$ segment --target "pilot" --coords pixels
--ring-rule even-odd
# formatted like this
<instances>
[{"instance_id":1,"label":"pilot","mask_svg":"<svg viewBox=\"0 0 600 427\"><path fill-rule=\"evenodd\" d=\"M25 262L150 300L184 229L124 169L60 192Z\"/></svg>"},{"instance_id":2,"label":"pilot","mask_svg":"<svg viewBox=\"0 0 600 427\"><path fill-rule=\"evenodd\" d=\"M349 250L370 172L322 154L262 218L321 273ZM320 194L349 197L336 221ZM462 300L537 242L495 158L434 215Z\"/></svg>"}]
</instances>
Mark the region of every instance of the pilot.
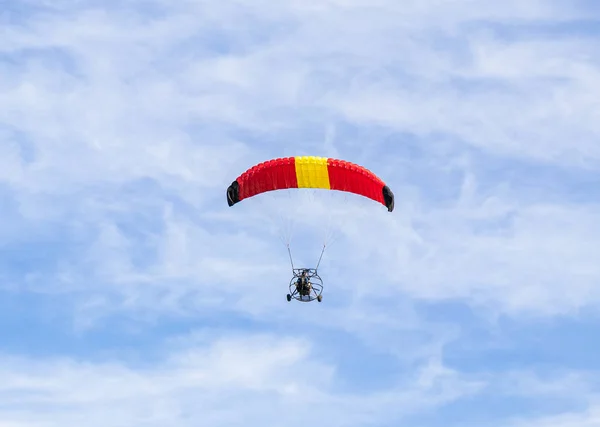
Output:
<instances>
[{"instance_id":1,"label":"pilot","mask_svg":"<svg viewBox=\"0 0 600 427\"><path fill-rule=\"evenodd\" d=\"M307 274L307 270L303 270L301 274L296 283L296 288L300 294L301 296L305 296L310 295L311 289L312 291L312 286L308 278Z\"/></svg>"}]
</instances>

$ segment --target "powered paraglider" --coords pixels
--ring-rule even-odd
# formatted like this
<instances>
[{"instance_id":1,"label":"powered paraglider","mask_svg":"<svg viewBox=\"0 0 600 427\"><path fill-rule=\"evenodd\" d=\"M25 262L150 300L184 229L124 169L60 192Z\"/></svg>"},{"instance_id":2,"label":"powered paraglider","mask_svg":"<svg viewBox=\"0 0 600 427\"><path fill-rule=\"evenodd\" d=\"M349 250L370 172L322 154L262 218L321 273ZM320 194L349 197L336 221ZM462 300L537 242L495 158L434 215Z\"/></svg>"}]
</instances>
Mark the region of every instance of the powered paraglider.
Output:
<instances>
[{"instance_id":1,"label":"powered paraglider","mask_svg":"<svg viewBox=\"0 0 600 427\"><path fill-rule=\"evenodd\" d=\"M382 179L364 167L344 160L313 156L298 156L272 159L252 166L233 181L226 191L227 203L231 207L247 199L269 192L293 189L313 189L352 193L372 200L386 207L389 213L394 210L394 194ZM290 292L287 296L288 302L293 298L299 301L312 301L316 299L321 303L322 297L323 283L318 274L318 270L326 245L324 244L316 268L295 268L288 239L287 247L292 269L293 276L290 284ZM304 287L304 279L308 279L309 287Z\"/></svg>"}]
</instances>

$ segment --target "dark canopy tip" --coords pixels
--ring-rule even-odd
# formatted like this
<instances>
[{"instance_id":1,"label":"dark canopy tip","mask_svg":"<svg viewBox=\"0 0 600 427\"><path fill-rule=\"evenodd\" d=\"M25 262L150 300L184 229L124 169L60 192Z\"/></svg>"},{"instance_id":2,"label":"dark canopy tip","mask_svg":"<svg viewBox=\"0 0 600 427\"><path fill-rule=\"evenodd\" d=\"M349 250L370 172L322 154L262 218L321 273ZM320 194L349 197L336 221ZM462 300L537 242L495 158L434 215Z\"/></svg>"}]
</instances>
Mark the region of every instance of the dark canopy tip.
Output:
<instances>
[{"instance_id":1,"label":"dark canopy tip","mask_svg":"<svg viewBox=\"0 0 600 427\"><path fill-rule=\"evenodd\" d=\"M233 181L231 185L228 187L227 192L227 200L229 207L230 207L239 202L239 185L237 181Z\"/></svg>"},{"instance_id":2,"label":"dark canopy tip","mask_svg":"<svg viewBox=\"0 0 600 427\"><path fill-rule=\"evenodd\" d=\"M390 188L386 185L384 185L383 189L382 189L384 201L386 206L387 207L389 212L392 212L394 208L394 195Z\"/></svg>"}]
</instances>

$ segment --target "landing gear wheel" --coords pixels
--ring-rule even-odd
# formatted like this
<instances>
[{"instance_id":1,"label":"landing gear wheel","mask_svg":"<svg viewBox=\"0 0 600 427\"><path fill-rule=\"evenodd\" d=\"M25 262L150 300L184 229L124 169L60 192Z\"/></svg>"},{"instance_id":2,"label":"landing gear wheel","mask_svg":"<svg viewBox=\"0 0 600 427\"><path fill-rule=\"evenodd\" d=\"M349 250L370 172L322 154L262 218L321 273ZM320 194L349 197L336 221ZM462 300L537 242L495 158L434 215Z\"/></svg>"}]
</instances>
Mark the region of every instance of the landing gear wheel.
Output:
<instances>
[{"instance_id":1,"label":"landing gear wheel","mask_svg":"<svg viewBox=\"0 0 600 427\"><path fill-rule=\"evenodd\" d=\"M287 294L287 298L286 296L288 302L292 301L291 300L291 295L289 294Z\"/></svg>"},{"instance_id":2,"label":"landing gear wheel","mask_svg":"<svg viewBox=\"0 0 600 427\"><path fill-rule=\"evenodd\" d=\"M318 295L317 297L317 301L320 302L322 302L322 295Z\"/></svg>"}]
</instances>

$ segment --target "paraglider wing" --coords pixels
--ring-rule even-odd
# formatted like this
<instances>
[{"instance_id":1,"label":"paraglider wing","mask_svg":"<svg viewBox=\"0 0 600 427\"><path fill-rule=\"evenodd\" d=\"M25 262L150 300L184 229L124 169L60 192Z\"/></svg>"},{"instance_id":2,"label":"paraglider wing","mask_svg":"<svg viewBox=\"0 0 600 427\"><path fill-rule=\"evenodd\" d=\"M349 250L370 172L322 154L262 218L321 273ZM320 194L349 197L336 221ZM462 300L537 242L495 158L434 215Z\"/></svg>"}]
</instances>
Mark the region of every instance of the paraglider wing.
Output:
<instances>
[{"instance_id":1,"label":"paraglider wing","mask_svg":"<svg viewBox=\"0 0 600 427\"><path fill-rule=\"evenodd\" d=\"M250 168L237 178L227 189L227 197L228 205L232 206L243 200L265 192L293 188L315 188L335 190L353 193L369 198L384 205L391 213L394 208L394 195L388 186L377 176L372 172L361 166L347 161L331 158L311 156L297 156L292 157L272 159L258 164Z\"/></svg>"}]
</instances>

